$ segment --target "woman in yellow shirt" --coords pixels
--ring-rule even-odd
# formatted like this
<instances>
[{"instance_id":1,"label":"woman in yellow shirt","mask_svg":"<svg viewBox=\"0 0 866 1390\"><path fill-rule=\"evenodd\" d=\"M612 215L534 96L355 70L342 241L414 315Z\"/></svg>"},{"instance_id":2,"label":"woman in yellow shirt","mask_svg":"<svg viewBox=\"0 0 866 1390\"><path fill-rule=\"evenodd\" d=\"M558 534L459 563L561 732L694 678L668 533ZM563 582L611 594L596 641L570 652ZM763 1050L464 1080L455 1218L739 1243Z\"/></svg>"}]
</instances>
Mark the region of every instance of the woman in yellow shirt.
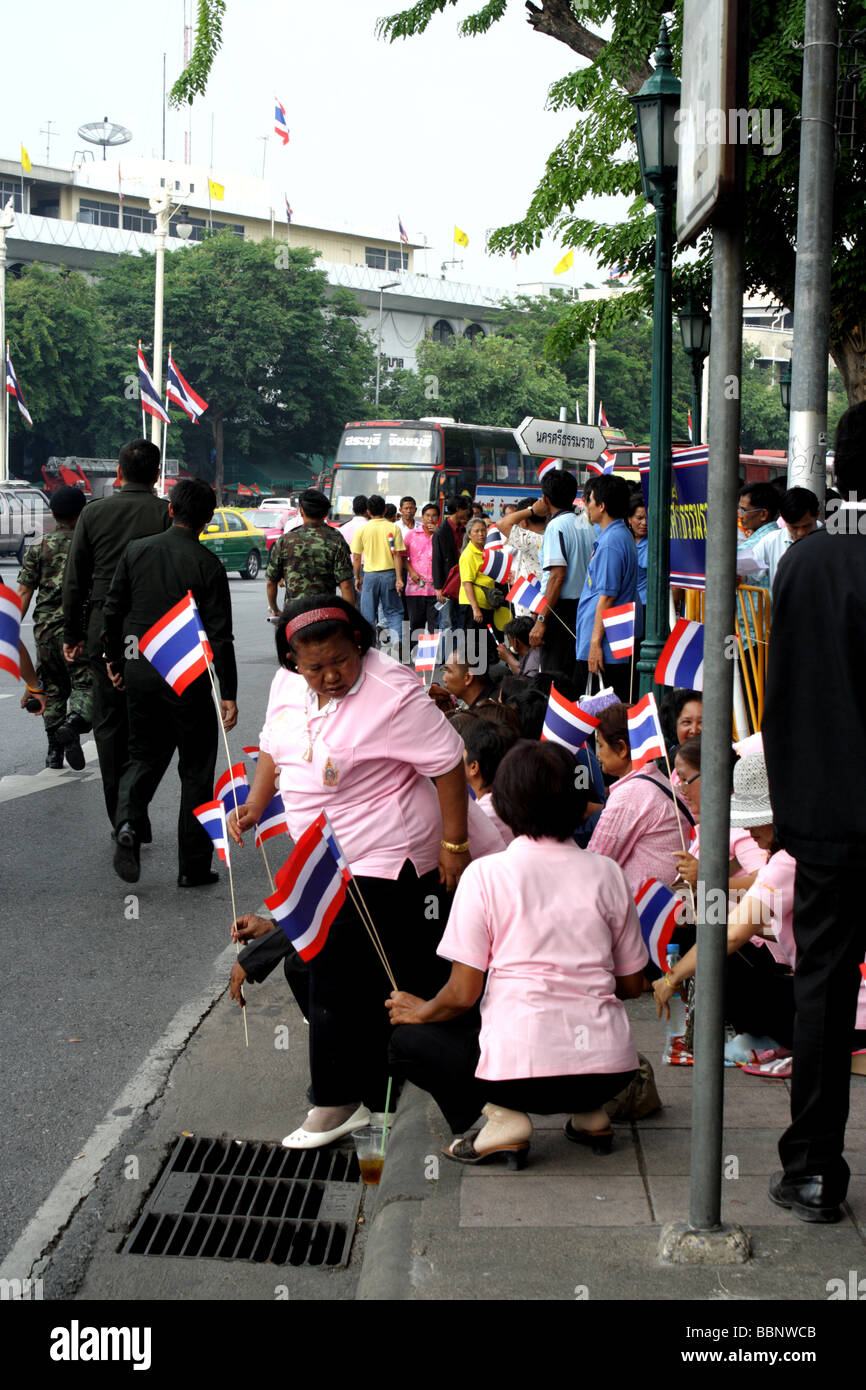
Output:
<instances>
[{"instance_id":1,"label":"woman in yellow shirt","mask_svg":"<svg viewBox=\"0 0 866 1390\"><path fill-rule=\"evenodd\" d=\"M485 557L484 546L487 529L486 522L477 518L470 526L468 532L468 542L460 556L459 565L461 617L465 631L477 631L485 634L487 641L487 662L489 667L497 661L496 642L488 630L488 624L501 631L511 619L511 611L506 603L495 610L490 597L495 588L494 580L481 572ZM484 644L479 637L479 654L485 651Z\"/></svg>"}]
</instances>

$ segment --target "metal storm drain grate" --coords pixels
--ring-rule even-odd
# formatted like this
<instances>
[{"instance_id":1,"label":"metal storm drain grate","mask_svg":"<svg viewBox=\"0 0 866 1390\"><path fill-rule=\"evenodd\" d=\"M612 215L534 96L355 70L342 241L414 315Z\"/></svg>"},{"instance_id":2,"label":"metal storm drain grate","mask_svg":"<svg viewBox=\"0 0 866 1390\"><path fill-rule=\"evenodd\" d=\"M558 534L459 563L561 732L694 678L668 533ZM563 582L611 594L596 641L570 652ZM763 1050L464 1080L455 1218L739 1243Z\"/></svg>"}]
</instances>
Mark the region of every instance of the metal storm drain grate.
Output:
<instances>
[{"instance_id":1,"label":"metal storm drain grate","mask_svg":"<svg viewBox=\"0 0 866 1390\"><path fill-rule=\"evenodd\" d=\"M344 1149L290 1150L271 1144L182 1137L177 1143L121 1252L125 1254L211 1258L334 1267L347 1263L363 1190L355 1153Z\"/></svg>"}]
</instances>

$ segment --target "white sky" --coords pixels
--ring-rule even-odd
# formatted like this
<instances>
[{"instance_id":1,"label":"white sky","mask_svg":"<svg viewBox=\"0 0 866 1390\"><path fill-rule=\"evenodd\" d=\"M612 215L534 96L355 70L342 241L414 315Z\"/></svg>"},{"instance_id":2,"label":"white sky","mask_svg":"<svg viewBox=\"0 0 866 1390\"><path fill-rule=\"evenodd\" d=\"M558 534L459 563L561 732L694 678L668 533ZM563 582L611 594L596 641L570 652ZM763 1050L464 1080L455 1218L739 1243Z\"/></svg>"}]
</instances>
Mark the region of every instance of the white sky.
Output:
<instances>
[{"instance_id":1,"label":"white sky","mask_svg":"<svg viewBox=\"0 0 866 1390\"><path fill-rule=\"evenodd\" d=\"M572 125L569 114L544 111L548 84L583 62L565 46L529 29L522 0L513 0L507 14L486 37L460 38L458 20L480 8L483 0L467 0L433 20L425 35L390 45L375 38L376 19L407 5L376 0L229 0L222 50L215 63L205 98L196 100L192 115L192 161L207 164L214 117L214 177L230 188L231 172L261 176L264 135L268 136L265 173L280 209L287 191L297 222L349 228L362 234L396 237L398 213L412 241L428 238L430 252L416 252L415 268L439 275L441 261L458 255L464 266L448 268L449 277L512 291L522 282L549 281L564 248L547 240L539 251L515 260L484 254L485 231L520 218L543 171L545 158ZM38 0L39 41L16 46L15 61L4 64L4 97L0 126L0 156L15 159L23 141L34 163L46 162L45 123L52 120L51 164L69 168L74 151L83 147L76 128L106 116L134 133L123 155L160 156L162 135L162 54L167 53L168 88L182 67L184 0L148 0L148 4L94 0L83 10L63 0ZM186 113L167 113L166 157L182 161ZM574 268L556 283L600 282L602 267L576 251ZM604 198L592 203L593 215L612 222L624 215L627 199ZM273 96L286 107L292 137L286 148L273 133ZM470 236L468 249L452 245L455 222Z\"/></svg>"}]
</instances>

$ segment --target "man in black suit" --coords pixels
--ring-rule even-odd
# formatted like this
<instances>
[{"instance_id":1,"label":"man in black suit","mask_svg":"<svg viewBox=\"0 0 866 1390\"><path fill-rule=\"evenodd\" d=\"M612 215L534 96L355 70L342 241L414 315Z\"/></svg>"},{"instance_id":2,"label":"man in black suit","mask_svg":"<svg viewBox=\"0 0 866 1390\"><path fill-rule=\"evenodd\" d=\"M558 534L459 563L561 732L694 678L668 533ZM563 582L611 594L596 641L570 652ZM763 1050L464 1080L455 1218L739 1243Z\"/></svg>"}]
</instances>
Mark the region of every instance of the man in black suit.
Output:
<instances>
[{"instance_id":1,"label":"man in black suit","mask_svg":"<svg viewBox=\"0 0 866 1390\"><path fill-rule=\"evenodd\" d=\"M472 503L467 494L448 499L445 506L446 517L433 534L432 549L432 578L438 601L445 601L445 606L441 611L440 627L443 633L450 629L460 630L462 622L459 600L443 598L442 589L452 568L458 563L465 535L466 526L472 511ZM441 659L448 653L451 647L447 645L442 648Z\"/></svg>"},{"instance_id":2,"label":"man in black suit","mask_svg":"<svg viewBox=\"0 0 866 1390\"><path fill-rule=\"evenodd\" d=\"M866 715L862 695L866 624L866 401L848 409L838 423L835 476L844 500L827 524L792 546L779 563L774 586L763 736L778 841L797 860L793 927L797 950L794 990L796 1014L793 1047L791 1124L778 1145L784 1169L770 1184L771 1199L809 1222L839 1221L850 1174L842 1154L849 1103L850 1070L860 970L866 951L866 914L863 902L862 865L866 857Z\"/></svg>"}]
</instances>

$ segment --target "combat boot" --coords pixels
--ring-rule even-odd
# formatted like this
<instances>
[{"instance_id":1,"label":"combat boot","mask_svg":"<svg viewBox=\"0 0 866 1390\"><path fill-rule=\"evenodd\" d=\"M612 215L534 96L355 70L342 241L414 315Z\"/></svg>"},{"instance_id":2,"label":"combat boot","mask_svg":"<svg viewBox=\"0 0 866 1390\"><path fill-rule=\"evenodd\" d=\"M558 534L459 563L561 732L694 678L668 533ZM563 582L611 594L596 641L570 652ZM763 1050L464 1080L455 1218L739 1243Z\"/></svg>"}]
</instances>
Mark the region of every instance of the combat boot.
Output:
<instances>
[{"instance_id":1,"label":"combat boot","mask_svg":"<svg viewBox=\"0 0 866 1390\"><path fill-rule=\"evenodd\" d=\"M48 749L45 761L45 767L56 770L63 769L63 749L58 742L56 737L57 725L45 729L48 741Z\"/></svg>"},{"instance_id":2,"label":"combat boot","mask_svg":"<svg viewBox=\"0 0 866 1390\"><path fill-rule=\"evenodd\" d=\"M79 771L85 767L85 757L80 742L80 735L91 730L91 724L80 714L73 712L56 728L56 740L64 752L68 765L73 769Z\"/></svg>"}]
</instances>

